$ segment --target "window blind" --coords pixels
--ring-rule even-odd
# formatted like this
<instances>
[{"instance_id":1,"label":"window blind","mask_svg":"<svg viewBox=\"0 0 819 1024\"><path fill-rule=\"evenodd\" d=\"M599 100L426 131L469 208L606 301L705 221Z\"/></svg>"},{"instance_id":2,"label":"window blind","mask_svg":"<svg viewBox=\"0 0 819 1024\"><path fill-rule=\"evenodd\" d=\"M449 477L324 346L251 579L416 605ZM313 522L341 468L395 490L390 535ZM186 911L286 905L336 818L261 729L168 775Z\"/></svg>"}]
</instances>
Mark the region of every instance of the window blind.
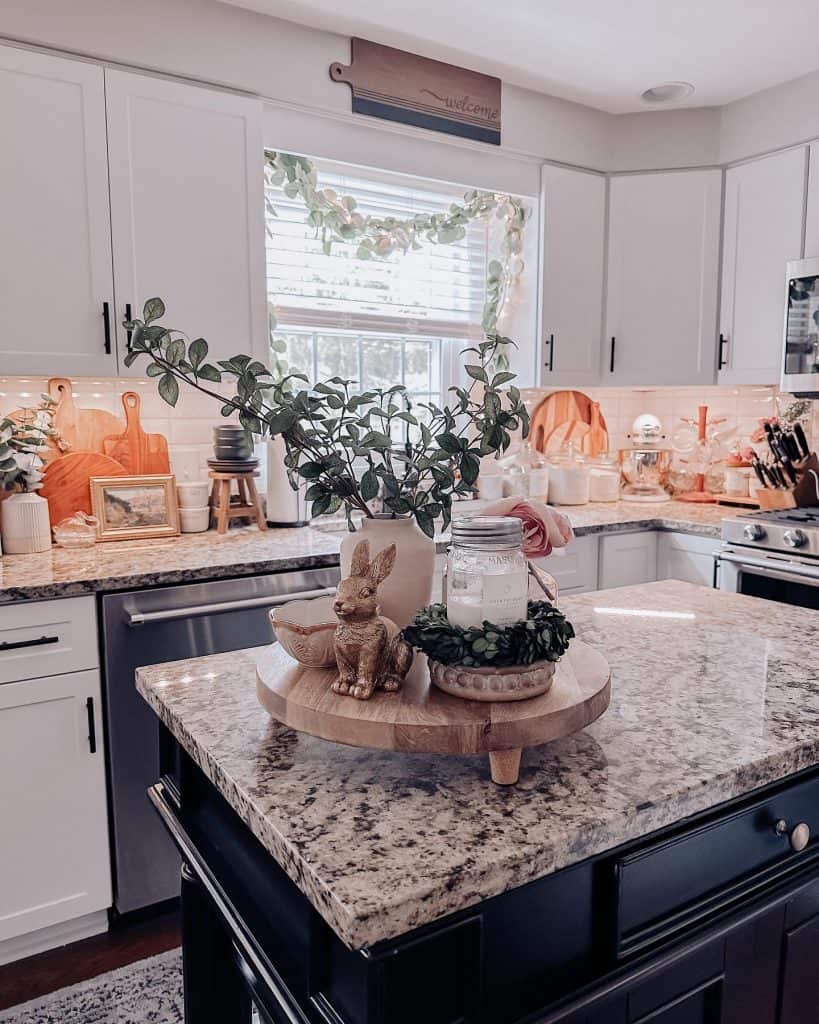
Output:
<instances>
[{"instance_id":1,"label":"window blind","mask_svg":"<svg viewBox=\"0 0 819 1024\"><path fill-rule=\"evenodd\" d=\"M423 243L421 250L394 253L385 259L362 260L356 257L357 244L334 241L329 254L323 252L321 237L306 222L306 210L300 198L289 199L280 187L271 187L268 194L278 216L268 217L267 268L268 295L276 308L280 334L289 327L459 339L479 339L485 293L488 232L486 222L471 222L465 238L453 244ZM464 189L381 172L353 169L317 160L319 187L354 197L362 214L406 219L418 213L446 212L453 201L462 201Z\"/></svg>"}]
</instances>

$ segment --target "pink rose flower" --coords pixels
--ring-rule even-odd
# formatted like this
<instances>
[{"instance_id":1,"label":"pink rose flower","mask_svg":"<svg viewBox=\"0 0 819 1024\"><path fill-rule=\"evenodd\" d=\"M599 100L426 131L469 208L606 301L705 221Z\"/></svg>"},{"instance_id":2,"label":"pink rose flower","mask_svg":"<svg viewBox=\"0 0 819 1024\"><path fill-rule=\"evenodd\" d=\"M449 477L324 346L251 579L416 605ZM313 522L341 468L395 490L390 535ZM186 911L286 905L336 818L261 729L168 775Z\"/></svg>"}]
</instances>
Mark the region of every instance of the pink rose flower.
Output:
<instances>
[{"instance_id":1,"label":"pink rose flower","mask_svg":"<svg viewBox=\"0 0 819 1024\"><path fill-rule=\"evenodd\" d=\"M572 528L567 517L541 502L534 499L525 499L518 497L509 497L492 502L481 511L480 515L497 516L509 516L520 519L523 525L522 552L528 558L536 558L548 556L554 548L561 548L567 545L574 535Z\"/></svg>"}]
</instances>

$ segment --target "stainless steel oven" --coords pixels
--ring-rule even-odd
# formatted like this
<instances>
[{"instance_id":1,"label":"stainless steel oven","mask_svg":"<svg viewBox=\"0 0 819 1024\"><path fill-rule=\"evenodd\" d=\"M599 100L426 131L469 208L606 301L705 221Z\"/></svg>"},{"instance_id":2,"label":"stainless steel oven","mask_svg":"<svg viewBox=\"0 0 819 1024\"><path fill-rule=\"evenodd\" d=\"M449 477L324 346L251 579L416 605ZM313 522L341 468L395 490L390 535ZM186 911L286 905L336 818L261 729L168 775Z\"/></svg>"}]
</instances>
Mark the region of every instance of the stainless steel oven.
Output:
<instances>
[{"instance_id":1,"label":"stainless steel oven","mask_svg":"<svg viewBox=\"0 0 819 1024\"><path fill-rule=\"evenodd\" d=\"M781 553L750 550L737 546L726 546L717 554L719 589L769 599L806 608L819 609L819 564L816 559L806 558Z\"/></svg>"},{"instance_id":2,"label":"stainless steel oven","mask_svg":"<svg viewBox=\"0 0 819 1024\"><path fill-rule=\"evenodd\" d=\"M819 257L791 262L787 263L784 345L781 385L783 391L806 397L819 397Z\"/></svg>"}]
</instances>

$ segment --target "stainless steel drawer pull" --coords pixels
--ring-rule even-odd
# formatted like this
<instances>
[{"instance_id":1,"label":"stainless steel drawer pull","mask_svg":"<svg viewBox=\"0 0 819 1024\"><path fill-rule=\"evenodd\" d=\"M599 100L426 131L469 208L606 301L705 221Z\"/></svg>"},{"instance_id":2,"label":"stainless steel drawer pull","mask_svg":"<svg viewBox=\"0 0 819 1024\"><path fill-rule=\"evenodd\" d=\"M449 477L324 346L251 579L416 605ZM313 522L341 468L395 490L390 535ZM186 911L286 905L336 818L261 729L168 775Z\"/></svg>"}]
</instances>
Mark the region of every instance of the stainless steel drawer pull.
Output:
<instances>
[{"instance_id":1,"label":"stainless steel drawer pull","mask_svg":"<svg viewBox=\"0 0 819 1024\"><path fill-rule=\"evenodd\" d=\"M806 848L810 840L811 835L809 824L802 822L798 823L792 830L784 819L776 821L775 830L778 835L788 838L789 844L794 852L801 852Z\"/></svg>"},{"instance_id":2,"label":"stainless steel drawer pull","mask_svg":"<svg viewBox=\"0 0 819 1024\"><path fill-rule=\"evenodd\" d=\"M127 624L132 627L160 621L169 621L263 607L271 607L296 600L302 600L334 595L337 590L334 586L317 589L276 595L270 595L246 599L162 610L153 612L135 612L128 615Z\"/></svg>"},{"instance_id":3,"label":"stainless steel drawer pull","mask_svg":"<svg viewBox=\"0 0 819 1024\"><path fill-rule=\"evenodd\" d=\"M59 636L42 636L42 637L23 641L5 642L0 642L0 652L15 650L31 647L35 647L59 643Z\"/></svg>"}]
</instances>

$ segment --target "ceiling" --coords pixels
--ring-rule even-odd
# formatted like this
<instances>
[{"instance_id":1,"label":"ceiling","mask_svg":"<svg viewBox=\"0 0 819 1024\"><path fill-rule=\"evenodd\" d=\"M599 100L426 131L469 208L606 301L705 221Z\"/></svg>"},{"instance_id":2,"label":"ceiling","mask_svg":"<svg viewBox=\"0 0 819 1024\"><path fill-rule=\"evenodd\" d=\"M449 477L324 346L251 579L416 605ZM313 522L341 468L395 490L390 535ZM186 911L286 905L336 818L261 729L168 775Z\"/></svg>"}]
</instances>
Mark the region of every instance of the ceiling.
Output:
<instances>
[{"instance_id":1,"label":"ceiling","mask_svg":"<svg viewBox=\"0 0 819 1024\"><path fill-rule=\"evenodd\" d=\"M232 4L327 31L360 36L495 75L508 82L616 113L657 108L639 99L645 89L669 81L691 82L697 91L676 106L720 105L819 69L819 4L814 0L604 0L328 0L222 0Z\"/></svg>"}]
</instances>

